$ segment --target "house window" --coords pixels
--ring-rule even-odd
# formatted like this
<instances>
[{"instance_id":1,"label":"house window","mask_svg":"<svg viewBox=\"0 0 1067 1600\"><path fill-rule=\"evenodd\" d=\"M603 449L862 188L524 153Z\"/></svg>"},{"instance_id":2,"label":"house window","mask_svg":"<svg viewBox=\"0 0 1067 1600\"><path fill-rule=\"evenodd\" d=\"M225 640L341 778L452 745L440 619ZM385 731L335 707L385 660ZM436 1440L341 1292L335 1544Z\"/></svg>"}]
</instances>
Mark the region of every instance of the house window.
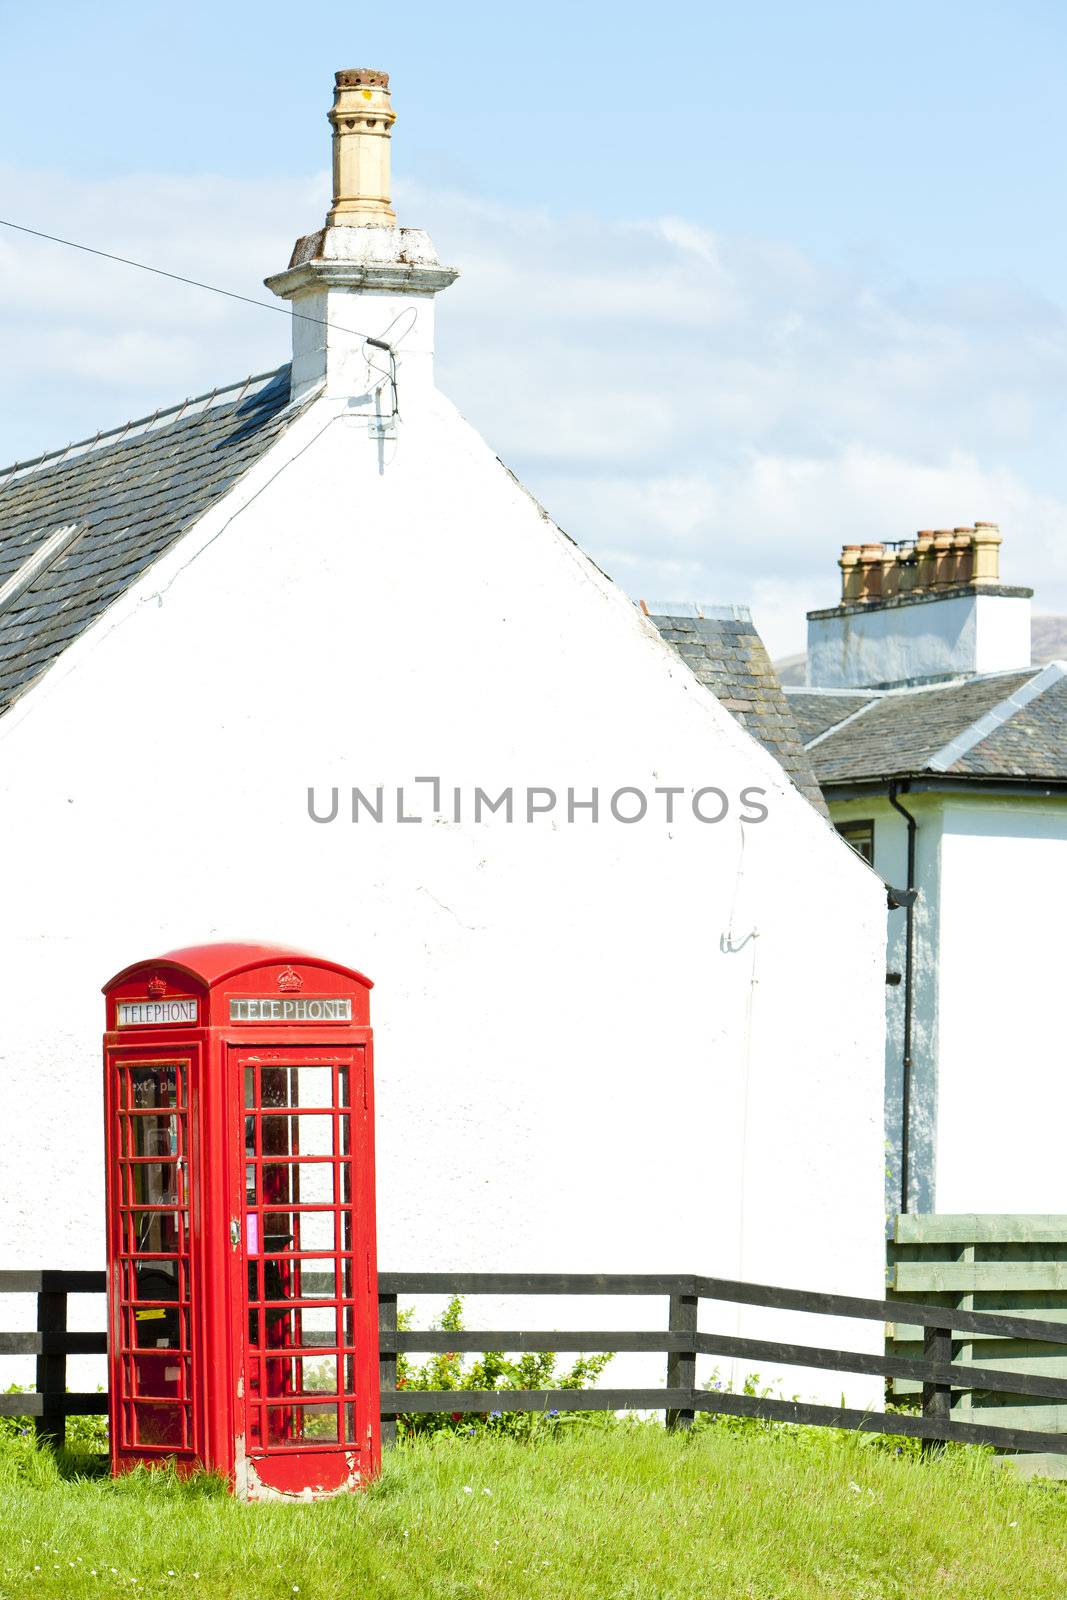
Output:
<instances>
[{"instance_id":1,"label":"house window","mask_svg":"<svg viewBox=\"0 0 1067 1600\"><path fill-rule=\"evenodd\" d=\"M861 820L836 824L837 831L857 852L864 860L873 866L874 856L874 820Z\"/></svg>"}]
</instances>

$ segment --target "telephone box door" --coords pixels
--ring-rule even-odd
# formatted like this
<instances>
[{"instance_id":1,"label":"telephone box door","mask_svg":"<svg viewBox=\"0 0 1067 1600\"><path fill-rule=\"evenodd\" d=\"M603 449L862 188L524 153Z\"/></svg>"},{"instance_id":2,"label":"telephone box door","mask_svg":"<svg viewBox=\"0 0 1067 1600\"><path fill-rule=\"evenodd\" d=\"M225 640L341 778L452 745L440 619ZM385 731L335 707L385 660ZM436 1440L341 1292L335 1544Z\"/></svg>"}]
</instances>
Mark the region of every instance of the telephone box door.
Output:
<instances>
[{"instance_id":1,"label":"telephone box door","mask_svg":"<svg viewBox=\"0 0 1067 1600\"><path fill-rule=\"evenodd\" d=\"M370 1408L377 1398L377 1306L367 1045L326 1048L229 1048L233 1117L235 1295L243 1350L236 1406L244 1446L237 1449L237 1473L250 1495L352 1487L373 1475L376 1435Z\"/></svg>"},{"instance_id":2,"label":"telephone box door","mask_svg":"<svg viewBox=\"0 0 1067 1600\"><path fill-rule=\"evenodd\" d=\"M184 1048L112 1048L107 1062L109 1219L111 1272L109 1282L112 1373L112 1445L116 1462L173 1458L191 1465L200 1448L194 1345L196 1282L191 1226L195 1206L196 1090L199 1049L194 1045Z\"/></svg>"}]
</instances>

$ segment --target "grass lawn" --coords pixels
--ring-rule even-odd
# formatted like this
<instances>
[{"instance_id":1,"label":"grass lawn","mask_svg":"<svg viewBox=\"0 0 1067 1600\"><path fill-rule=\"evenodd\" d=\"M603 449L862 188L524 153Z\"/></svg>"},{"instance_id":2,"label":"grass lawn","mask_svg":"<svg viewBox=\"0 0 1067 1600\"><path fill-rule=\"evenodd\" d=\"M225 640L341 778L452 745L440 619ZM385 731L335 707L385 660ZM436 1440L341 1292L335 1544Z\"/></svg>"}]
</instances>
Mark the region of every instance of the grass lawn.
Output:
<instances>
[{"instance_id":1,"label":"grass lawn","mask_svg":"<svg viewBox=\"0 0 1067 1600\"><path fill-rule=\"evenodd\" d=\"M651 1600L810 1597L1039 1600L1067 1595L1067 1490L1016 1480L981 1453L959 1448L925 1460L864 1438L823 1432L706 1427L685 1438L648 1423L605 1428L572 1427L532 1444L489 1436L418 1440L389 1454L381 1480L366 1494L310 1505L240 1505L209 1478L181 1484L167 1473L137 1474L120 1481L82 1475L21 1439L0 1441L0 1597L221 1596L252 1600L400 1600L462 1597Z\"/></svg>"}]
</instances>

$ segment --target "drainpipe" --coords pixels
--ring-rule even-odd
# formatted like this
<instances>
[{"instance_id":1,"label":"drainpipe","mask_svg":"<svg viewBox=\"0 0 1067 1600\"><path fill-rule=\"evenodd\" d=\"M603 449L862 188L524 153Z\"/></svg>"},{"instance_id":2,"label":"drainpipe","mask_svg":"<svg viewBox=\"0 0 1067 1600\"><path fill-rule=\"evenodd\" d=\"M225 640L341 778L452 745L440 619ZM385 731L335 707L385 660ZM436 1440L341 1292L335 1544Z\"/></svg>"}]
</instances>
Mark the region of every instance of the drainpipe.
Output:
<instances>
[{"instance_id":1,"label":"drainpipe","mask_svg":"<svg viewBox=\"0 0 1067 1600\"><path fill-rule=\"evenodd\" d=\"M904 902L906 911L902 1077L901 1108L902 1114L901 1137L901 1181L900 1212L906 1215L909 1206L911 1091L913 1015L914 917L914 907L917 891L916 878L916 846L917 820L897 799L898 786L891 783L888 795L889 804L907 821L907 896Z\"/></svg>"}]
</instances>

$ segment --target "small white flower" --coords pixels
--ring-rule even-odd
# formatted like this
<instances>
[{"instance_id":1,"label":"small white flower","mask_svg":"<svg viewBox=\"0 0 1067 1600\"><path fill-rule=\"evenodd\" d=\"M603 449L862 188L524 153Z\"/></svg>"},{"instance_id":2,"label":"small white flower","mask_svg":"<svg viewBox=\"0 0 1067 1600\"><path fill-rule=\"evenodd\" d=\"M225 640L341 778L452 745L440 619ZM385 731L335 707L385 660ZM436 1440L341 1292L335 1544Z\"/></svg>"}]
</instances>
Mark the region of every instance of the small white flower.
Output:
<instances>
[{"instance_id":1,"label":"small white flower","mask_svg":"<svg viewBox=\"0 0 1067 1600\"><path fill-rule=\"evenodd\" d=\"M1019 1525L1017 1521L1013 1521L1008 1524L1009 1527L1015 1528Z\"/></svg>"},{"instance_id":2,"label":"small white flower","mask_svg":"<svg viewBox=\"0 0 1067 1600\"><path fill-rule=\"evenodd\" d=\"M852 1492L858 1494L862 1492L860 1486L854 1482L850 1482L849 1487Z\"/></svg>"},{"instance_id":3,"label":"small white flower","mask_svg":"<svg viewBox=\"0 0 1067 1600\"><path fill-rule=\"evenodd\" d=\"M489 1496L493 1495L491 1489L487 1488L483 1488L482 1495Z\"/></svg>"},{"instance_id":4,"label":"small white flower","mask_svg":"<svg viewBox=\"0 0 1067 1600\"><path fill-rule=\"evenodd\" d=\"M463 1492L466 1494L472 1494L473 1490L472 1486L468 1485L463 1485Z\"/></svg>"}]
</instances>

